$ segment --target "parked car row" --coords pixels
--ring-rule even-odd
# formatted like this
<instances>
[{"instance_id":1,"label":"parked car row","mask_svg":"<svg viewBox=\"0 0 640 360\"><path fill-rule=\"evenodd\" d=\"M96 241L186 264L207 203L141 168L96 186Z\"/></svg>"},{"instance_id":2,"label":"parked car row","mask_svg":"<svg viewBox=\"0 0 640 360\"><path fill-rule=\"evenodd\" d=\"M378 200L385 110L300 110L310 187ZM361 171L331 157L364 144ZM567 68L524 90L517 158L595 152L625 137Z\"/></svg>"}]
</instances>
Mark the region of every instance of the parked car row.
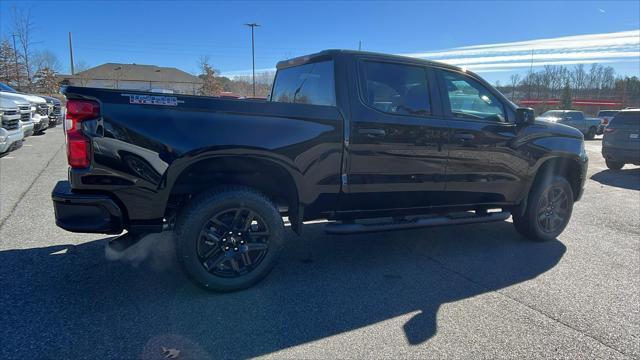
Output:
<instances>
[{"instance_id":1,"label":"parked car row","mask_svg":"<svg viewBox=\"0 0 640 360\"><path fill-rule=\"evenodd\" d=\"M29 136L42 133L48 128L58 125L62 120L61 101L55 98L22 93L3 83L0 83L0 117L1 121L0 134L0 154L20 148L24 139Z\"/></svg>"},{"instance_id":2,"label":"parked car row","mask_svg":"<svg viewBox=\"0 0 640 360\"><path fill-rule=\"evenodd\" d=\"M613 117L622 110L602 110L598 112L595 118L587 118L582 111L570 110L550 110L535 118L536 120L540 120L563 124L573 127L581 131L584 135L585 139L590 140L594 139L596 135L602 135L605 131L605 129Z\"/></svg>"},{"instance_id":3,"label":"parked car row","mask_svg":"<svg viewBox=\"0 0 640 360\"><path fill-rule=\"evenodd\" d=\"M585 139L589 140L593 140L597 134L602 134L601 121L599 118L587 118L582 111L570 110L550 110L535 118L539 120L550 122L557 123L573 127L579 130L583 133Z\"/></svg>"}]
</instances>

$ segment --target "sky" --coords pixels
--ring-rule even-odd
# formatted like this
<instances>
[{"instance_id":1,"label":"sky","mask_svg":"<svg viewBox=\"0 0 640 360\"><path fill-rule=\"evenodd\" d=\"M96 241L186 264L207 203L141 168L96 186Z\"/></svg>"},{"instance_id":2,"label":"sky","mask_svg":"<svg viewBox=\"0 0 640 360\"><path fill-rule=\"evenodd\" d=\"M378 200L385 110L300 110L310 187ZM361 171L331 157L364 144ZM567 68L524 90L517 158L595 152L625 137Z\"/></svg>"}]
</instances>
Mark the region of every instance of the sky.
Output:
<instances>
[{"instance_id":1,"label":"sky","mask_svg":"<svg viewBox=\"0 0 640 360\"><path fill-rule=\"evenodd\" d=\"M241 75L251 73L251 32L245 23L254 22L260 24L255 33L256 69L273 69L277 61L327 49L358 49L360 43L362 50L406 55L447 62L473 70L492 82L507 82L511 74L528 72L532 59L535 69L547 64L566 65L600 63L613 66L618 74L640 76L640 1L525 1L372 2L251 2L73 1L69 2L45 1L30 2L2 0L0 4L0 38L11 39L14 7L30 11L35 25L34 34L37 49L53 51L62 64L62 72L69 72L68 32L72 32L75 61L94 66L107 62L133 63L175 67L193 73L198 72L198 58L206 54L214 68L227 75Z\"/></svg>"}]
</instances>

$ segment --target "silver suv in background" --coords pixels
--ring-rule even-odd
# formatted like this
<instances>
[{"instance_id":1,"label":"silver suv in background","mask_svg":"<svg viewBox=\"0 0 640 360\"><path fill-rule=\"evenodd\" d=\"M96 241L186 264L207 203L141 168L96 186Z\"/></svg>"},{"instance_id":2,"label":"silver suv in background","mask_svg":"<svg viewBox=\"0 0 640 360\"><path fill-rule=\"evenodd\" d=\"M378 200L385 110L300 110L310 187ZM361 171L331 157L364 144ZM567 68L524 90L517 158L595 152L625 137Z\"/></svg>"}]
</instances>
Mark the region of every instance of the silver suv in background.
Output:
<instances>
[{"instance_id":1,"label":"silver suv in background","mask_svg":"<svg viewBox=\"0 0 640 360\"><path fill-rule=\"evenodd\" d=\"M616 114L605 129L602 148L602 154L605 159L607 167L614 170L619 170L626 164L640 165L640 109L629 109L627 110L622 110Z\"/></svg>"},{"instance_id":2,"label":"silver suv in background","mask_svg":"<svg viewBox=\"0 0 640 360\"><path fill-rule=\"evenodd\" d=\"M0 94L0 119L1 123L0 132L0 154L4 153L13 149L21 146L23 138L24 137L20 122L20 112L18 107L15 102Z\"/></svg>"}]
</instances>

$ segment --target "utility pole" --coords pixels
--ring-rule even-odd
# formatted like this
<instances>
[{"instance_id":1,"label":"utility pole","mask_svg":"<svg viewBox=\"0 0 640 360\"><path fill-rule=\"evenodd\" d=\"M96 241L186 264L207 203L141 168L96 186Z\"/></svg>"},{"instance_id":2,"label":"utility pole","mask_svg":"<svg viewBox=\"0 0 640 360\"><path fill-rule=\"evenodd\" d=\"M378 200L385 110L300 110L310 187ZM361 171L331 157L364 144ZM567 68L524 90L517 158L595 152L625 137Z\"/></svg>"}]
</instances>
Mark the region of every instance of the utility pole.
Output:
<instances>
[{"instance_id":1,"label":"utility pole","mask_svg":"<svg viewBox=\"0 0 640 360\"><path fill-rule=\"evenodd\" d=\"M252 55L252 68L253 88L253 97L257 96L256 95L256 90L255 69L255 57L254 36L254 28L260 26L260 25L256 23L248 23L244 25L251 27L251 35Z\"/></svg>"},{"instance_id":2,"label":"utility pole","mask_svg":"<svg viewBox=\"0 0 640 360\"><path fill-rule=\"evenodd\" d=\"M16 76L17 86L19 90L20 88L20 78L19 74L18 55L18 51L16 45L16 39L15 41L16 34L14 33L12 33L13 40L14 54L15 63L16 71Z\"/></svg>"},{"instance_id":3,"label":"utility pole","mask_svg":"<svg viewBox=\"0 0 640 360\"><path fill-rule=\"evenodd\" d=\"M71 75L75 75L74 70L73 48L72 45L72 36L70 31L68 34L69 45L70 57L70 63Z\"/></svg>"},{"instance_id":4,"label":"utility pole","mask_svg":"<svg viewBox=\"0 0 640 360\"><path fill-rule=\"evenodd\" d=\"M361 41L359 41L358 50L359 51L361 51Z\"/></svg>"}]
</instances>

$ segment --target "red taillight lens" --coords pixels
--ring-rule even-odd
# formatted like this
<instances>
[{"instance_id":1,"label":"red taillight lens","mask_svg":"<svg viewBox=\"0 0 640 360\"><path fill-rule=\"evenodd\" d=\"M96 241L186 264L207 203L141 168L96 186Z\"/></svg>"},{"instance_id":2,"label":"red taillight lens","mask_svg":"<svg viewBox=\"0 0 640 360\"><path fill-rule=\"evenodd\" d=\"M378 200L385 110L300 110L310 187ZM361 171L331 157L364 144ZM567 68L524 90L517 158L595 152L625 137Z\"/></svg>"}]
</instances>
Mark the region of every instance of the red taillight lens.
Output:
<instances>
[{"instance_id":1,"label":"red taillight lens","mask_svg":"<svg viewBox=\"0 0 640 360\"><path fill-rule=\"evenodd\" d=\"M68 163L71 168L85 168L89 166L91 158L90 147L90 141L82 132L80 123L85 120L97 118L100 111L99 105L96 101L80 100L68 100L66 108L66 119L65 124L67 140L67 147Z\"/></svg>"},{"instance_id":2,"label":"red taillight lens","mask_svg":"<svg viewBox=\"0 0 640 360\"><path fill-rule=\"evenodd\" d=\"M609 120L608 118L604 118L603 120L603 124L605 125L608 124Z\"/></svg>"}]
</instances>

